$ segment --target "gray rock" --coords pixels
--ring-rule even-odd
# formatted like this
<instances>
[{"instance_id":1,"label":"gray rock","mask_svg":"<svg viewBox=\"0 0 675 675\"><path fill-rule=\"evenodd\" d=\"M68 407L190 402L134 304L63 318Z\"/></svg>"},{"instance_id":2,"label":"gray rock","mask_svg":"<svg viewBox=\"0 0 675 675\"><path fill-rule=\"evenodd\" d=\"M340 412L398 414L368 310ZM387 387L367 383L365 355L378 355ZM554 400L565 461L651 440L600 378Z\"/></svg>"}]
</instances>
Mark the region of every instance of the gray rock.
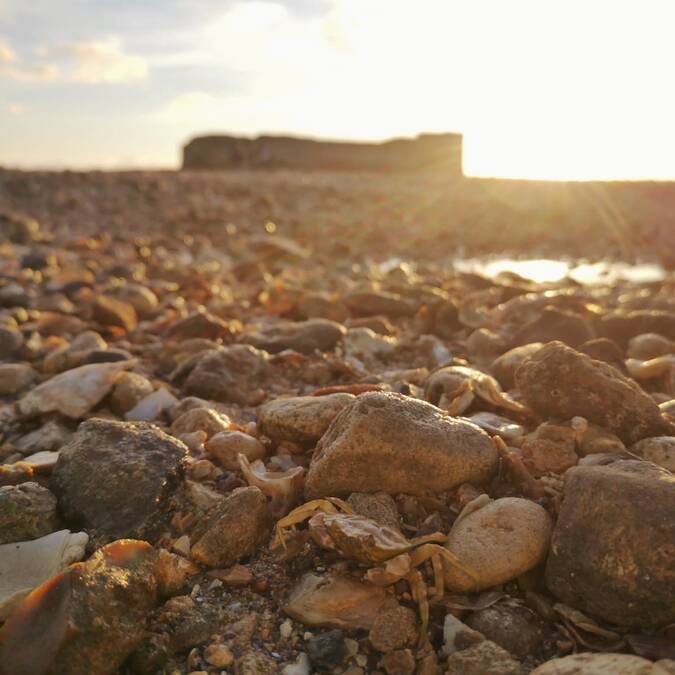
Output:
<instances>
[{"instance_id":1,"label":"gray rock","mask_svg":"<svg viewBox=\"0 0 675 675\"><path fill-rule=\"evenodd\" d=\"M643 658L637 656L624 654L599 654L583 653L550 660L532 671L531 675L667 675L669 671L659 668L659 663L655 664Z\"/></svg>"},{"instance_id":2,"label":"gray rock","mask_svg":"<svg viewBox=\"0 0 675 675\"><path fill-rule=\"evenodd\" d=\"M305 493L308 498L345 495L354 492L378 492L418 494L447 490L465 482L479 483L488 479L497 467L497 450L486 433L469 422L451 417L429 403L397 394L372 392L360 396L340 412L318 444L307 475Z\"/></svg>"},{"instance_id":3,"label":"gray rock","mask_svg":"<svg viewBox=\"0 0 675 675\"><path fill-rule=\"evenodd\" d=\"M354 395L347 393L335 393L324 396L304 396L273 400L261 407L258 413L258 423L261 431L274 440L281 441L308 442L317 441L325 432L332 421L343 408L355 399Z\"/></svg>"},{"instance_id":4,"label":"gray rock","mask_svg":"<svg viewBox=\"0 0 675 675\"><path fill-rule=\"evenodd\" d=\"M667 471L647 462L628 460L604 466L587 466L571 468L566 475L563 499L557 524L553 534L546 570L546 582L550 590L565 603L612 623L632 627L660 626L675 621L675 571L672 566L675 555L675 477Z\"/></svg>"},{"instance_id":5,"label":"gray rock","mask_svg":"<svg viewBox=\"0 0 675 675\"><path fill-rule=\"evenodd\" d=\"M10 325L0 325L0 359L5 359L10 357L18 351L23 344L24 340L22 333L15 327Z\"/></svg>"},{"instance_id":6,"label":"gray rock","mask_svg":"<svg viewBox=\"0 0 675 675\"><path fill-rule=\"evenodd\" d=\"M270 534L272 524L265 496L257 487L247 487L234 490L229 496L209 510L200 524L193 531L193 544L190 555L195 562L212 567L225 567L233 565L244 557L253 554Z\"/></svg>"},{"instance_id":7,"label":"gray rock","mask_svg":"<svg viewBox=\"0 0 675 675\"><path fill-rule=\"evenodd\" d=\"M341 664L347 656L348 652L344 639L343 631L339 629L335 629L312 637L306 644L307 653L311 663L318 672L331 672Z\"/></svg>"},{"instance_id":8,"label":"gray rock","mask_svg":"<svg viewBox=\"0 0 675 675\"><path fill-rule=\"evenodd\" d=\"M70 443L63 448L51 478L51 488L58 497L61 510L68 521L72 521L89 530L98 543L126 537L144 538L152 541L160 529L167 514L163 513L167 501L182 475L182 461L187 451L187 447L152 424L140 422L119 422L100 419L91 419L82 423Z\"/></svg>"},{"instance_id":9,"label":"gray rock","mask_svg":"<svg viewBox=\"0 0 675 675\"><path fill-rule=\"evenodd\" d=\"M50 420L41 426L18 439L14 444L17 449L25 454L34 454L38 452L49 452L56 451L68 442L73 433L70 428L57 420Z\"/></svg>"},{"instance_id":10,"label":"gray rock","mask_svg":"<svg viewBox=\"0 0 675 675\"><path fill-rule=\"evenodd\" d=\"M56 510L57 502L56 497L47 489L34 482L27 482L14 486L6 486L0 487L0 544L29 540L43 536L59 529L60 523Z\"/></svg>"},{"instance_id":11,"label":"gray rock","mask_svg":"<svg viewBox=\"0 0 675 675\"><path fill-rule=\"evenodd\" d=\"M243 405L248 403L254 390L259 387L267 373L268 367L266 354L248 345L234 345L220 350L209 350L199 356L192 370L185 379L183 387L186 394L217 401L233 402Z\"/></svg>"},{"instance_id":12,"label":"gray rock","mask_svg":"<svg viewBox=\"0 0 675 675\"><path fill-rule=\"evenodd\" d=\"M246 333L241 336L241 341L273 354L289 349L306 354L312 354L315 350L324 351L333 349L347 331L341 324L324 319L311 319L303 322L283 322L254 333Z\"/></svg>"},{"instance_id":13,"label":"gray rock","mask_svg":"<svg viewBox=\"0 0 675 675\"><path fill-rule=\"evenodd\" d=\"M648 436L675 434L675 428L664 419L655 401L634 382L606 363L595 360L559 342L550 342L521 365L516 374L516 382L528 406L545 419L556 418L564 421L576 416L582 416L616 434L626 443L632 443Z\"/></svg>"},{"instance_id":14,"label":"gray rock","mask_svg":"<svg viewBox=\"0 0 675 675\"><path fill-rule=\"evenodd\" d=\"M672 473L675 473L675 436L658 436L644 439L633 445L630 449L635 454L668 470Z\"/></svg>"}]
</instances>

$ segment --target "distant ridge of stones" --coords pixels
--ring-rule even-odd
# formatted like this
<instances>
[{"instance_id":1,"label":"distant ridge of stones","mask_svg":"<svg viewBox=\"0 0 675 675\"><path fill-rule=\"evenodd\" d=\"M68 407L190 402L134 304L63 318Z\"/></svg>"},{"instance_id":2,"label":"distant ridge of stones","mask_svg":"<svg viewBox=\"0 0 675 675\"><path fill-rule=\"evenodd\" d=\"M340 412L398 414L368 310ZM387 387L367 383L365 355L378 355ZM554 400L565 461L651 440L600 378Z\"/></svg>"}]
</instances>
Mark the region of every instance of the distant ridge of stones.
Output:
<instances>
[{"instance_id":1,"label":"distant ridge of stones","mask_svg":"<svg viewBox=\"0 0 675 675\"><path fill-rule=\"evenodd\" d=\"M462 176L462 135L453 133L440 134L422 134L414 138L399 138L377 143L331 141L285 136L260 136L256 138L248 138L223 135L202 136L194 138L183 147L183 169L284 169L369 171L380 172L415 171L428 169L443 170L458 176Z\"/></svg>"}]
</instances>

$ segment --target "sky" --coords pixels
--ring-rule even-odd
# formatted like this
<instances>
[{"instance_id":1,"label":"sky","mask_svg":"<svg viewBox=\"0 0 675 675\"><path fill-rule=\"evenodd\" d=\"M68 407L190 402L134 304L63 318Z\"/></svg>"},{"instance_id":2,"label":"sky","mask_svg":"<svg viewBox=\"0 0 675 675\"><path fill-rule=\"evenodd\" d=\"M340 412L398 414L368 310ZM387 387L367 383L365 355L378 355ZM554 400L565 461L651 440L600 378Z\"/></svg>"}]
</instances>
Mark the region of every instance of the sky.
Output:
<instances>
[{"instance_id":1,"label":"sky","mask_svg":"<svg viewBox=\"0 0 675 675\"><path fill-rule=\"evenodd\" d=\"M61 168L178 167L181 145L194 135L216 132L239 134L286 133L326 138L378 140L427 132L460 131L465 135L464 169L467 174L560 179L675 179L675 90L673 86L675 1L657 0L0 0L0 166Z\"/></svg>"}]
</instances>

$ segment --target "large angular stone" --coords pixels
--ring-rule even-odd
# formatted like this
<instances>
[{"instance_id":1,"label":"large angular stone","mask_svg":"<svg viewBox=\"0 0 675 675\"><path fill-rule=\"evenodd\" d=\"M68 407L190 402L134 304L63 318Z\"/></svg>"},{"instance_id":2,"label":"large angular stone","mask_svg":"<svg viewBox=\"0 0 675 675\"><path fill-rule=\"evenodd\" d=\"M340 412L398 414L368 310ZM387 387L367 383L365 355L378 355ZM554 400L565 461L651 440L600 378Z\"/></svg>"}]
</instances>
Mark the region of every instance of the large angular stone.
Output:
<instances>
[{"instance_id":1,"label":"large angular stone","mask_svg":"<svg viewBox=\"0 0 675 675\"><path fill-rule=\"evenodd\" d=\"M551 660L541 665L533 671L530 675L667 675L672 671L659 667L659 663L654 663L638 656L625 654L603 654L581 653Z\"/></svg>"},{"instance_id":2,"label":"large angular stone","mask_svg":"<svg viewBox=\"0 0 675 675\"><path fill-rule=\"evenodd\" d=\"M631 627L657 626L675 621L675 518L675 475L648 462L626 460L603 466L587 466L571 468L566 474L564 495L557 524L553 534L546 570L546 581L549 589L565 603L613 623Z\"/></svg>"},{"instance_id":3,"label":"large angular stone","mask_svg":"<svg viewBox=\"0 0 675 675\"><path fill-rule=\"evenodd\" d=\"M340 412L319 442L307 475L305 493L308 498L345 495L354 492L378 492L418 494L447 490L465 482L479 483L487 480L497 467L497 452L488 435L472 423L451 417L431 404L399 394L372 392L360 396Z\"/></svg>"},{"instance_id":4,"label":"large angular stone","mask_svg":"<svg viewBox=\"0 0 675 675\"><path fill-rule=\"evenodd\" d=\"M553 418L568 420L576 416L582 416L616 434L627 444L648 436L671 435L675 430L662 416L657 404L633 381L605 362L595 360L557 341L549 343L522 364L516 374L516 382L528 406L545 419Z\"/></svg>"},{"instance_id":5,"label":"large angular stone","mask_svg":"<svg viewBox=\"0 0 675 675\"><path fill-rule=\"evenodd\" d=\"M59 499L59 504L66 519L87 529L99 544L119 538L129 537L153 539L166 516L162 511L182 473L182 461L188 450L185 445L153 425L142 422L121 422L98 419L91 419L82 423L70 443L62 449L51 479L51 487Z\"/></svg>"}]
</instances>

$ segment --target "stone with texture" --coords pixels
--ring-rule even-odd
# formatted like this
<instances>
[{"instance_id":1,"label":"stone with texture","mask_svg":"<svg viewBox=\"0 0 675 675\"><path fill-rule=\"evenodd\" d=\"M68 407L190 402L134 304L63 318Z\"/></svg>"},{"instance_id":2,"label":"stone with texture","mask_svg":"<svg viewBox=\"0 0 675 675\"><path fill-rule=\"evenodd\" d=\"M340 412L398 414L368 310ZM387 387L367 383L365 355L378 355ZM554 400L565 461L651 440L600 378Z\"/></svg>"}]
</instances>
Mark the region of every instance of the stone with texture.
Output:
<instances>
[{"instance_id":1,"label":"stone with texture","mask_svg":"<svg viewBox=\"0 0 675 675\"><path fill-rule=\"evenodd\" d=\"M448 657L446 675L526 675L527 669L509 653L501 647L493 642L486 640L464 650L456 652Z\"/></svg>"},{"instance_id":2,"label":"stone with texture","mask_svg":"<svg viewBox=\"0 0 675 675\"><path fill-rule=\"evenodd\" d=\"M378 651L384 653L415 645L418 636L417 621L415 613L407 607L399 606L385 609L377 616L369 634L369 639L373 647Z\"/></svg>"},{"instance_id":3,"label":"stone with texture","mask_svg":"<svg viewBox=\"0 0 675 675\"><path fill-rule=\"evenodd\" d=\"M128 332L135 330L138 325L138 318L135 308L130 304L114 297L104 295L100 295L95 300L92 307L92 312L94 320L106 326L114 326L122 328Z\"/></svg>"},{"instance_id":4,"label":"stone with texture","mask_svg":"<svg viewBox=\"0 0 675 675\"><path fill-rule=\"evenodd\" d=\"M202 522L193 531L193 544L191 550L192 559L201 564L212 567L225 567L233 565L243 558L254 553L257 549L268 538L271 528L271 520L265 496L257 487L246 487L237 489L207 512Z\"/></svg>"},{"instance_id":5,"label":"stone with texture","mask_svg":"<svg viewBox=\"0 0 675 675\"><path fill-rule=\"evenodd\" d=\"M239 470L238 454L243 454L251 463L259 459L263 459L266 455L266 450L262 443L257 439L241 431L223 431L214 436L206 442L205 447L210 456L216 459L222 467L231 470Z\"/></svg>"},{"instance_id":6,"label":"stone with texture","mask_svg":"<svg viewBox=\"0 0 675 675\"><path fill-rule=\"evenodd\" d=\"M360 396L340 412L319 442L307 475L305 493L308 498L345 495L354 492L378 492L418 494L447 490L465 482L479 483L487 480L496 468L497 452L488 435L470 422L450 417L431 404L399 394L372 392Z\"/></svg>"},{"instance_id":7,"label":"stone with texture","mask_svg":"<svg viewBox=\"0 0 675 675\"><path fill-rule=\"evenodd\" d=\"M550 660L532 671L531 675L667 675L668 671L645 659L637 656L624 654L599 654L583 653Z\"/></svg>"},{"instance_id":8,"label":"stone with texture","mask_svg":"<svg viewBox=\"0 0 675 675\"><path fill-rule=\"evenodd\" d=\"M261 407L258 413L258 423L261 431L274 440L279 441L310 442L317 441L325 432L332 421L342 409L357 397L347 393L335 393L323 396L304 396L273 400Z\"/></svg>"},{"instance_id":9,"label":"stone with texture","mask_svg":"<svg viewBox=\"0 0 675 675\"><path fill-rule=\"evenodd\" d=\"M658 436L644 439L633 445L630 449L635 454L668 470L672 473L675 473L675 436Z\"/></svg>"},{"instance_id":10,"label":"stone with texture","mask_svg":"<svg viewBox=\"0 0 675 675\"><path fill-rule=\"evenodd\" d=\"M567 472L562 503L546 568L546 582L549 589L565 603L609 622L630 627L660 626L675 621L675 519L675 475L653 464L627 459L605 466L575 467Z\"/></svg>"},{"instance_id":11,"label":"stone with texture","mask_svg":"<svg viewBox=\"0 0 675 675\"><path fill-rule=\"evenodd\" d=\"M675 428L664 419L655 401L634 382L606 363L597 361L558 342L550 342L522 364L516 374L516 382L528 406L543 418L566 420L576 416L582 416L616 434L625 442L632 443L648 436L675 434Z\"/></svg>"},{"instance_id":12,"label":"stone with texture","mask_svg":"<svg viewBox=\"0 0 675 675\"><path fill-rule=\"evenodd\" d=\"M47 489L34 482L27 482L14 486L6 486L0 487L0 544L34 539L58 530L60 522L56 510L57 502L55 496Z\"/></svg>"},{"instance_id":13,"label":"stone with texture","mask_svg":"<svg viewBox=\"0 0 675 675\"><path fill-rule=\"evenodd\" d=\"M51 478L50 486L59 499L59 505L66 519L80 524L91 532L97 543L125 537L152 538L158 533L166 516L164 509L172 492L182 476L182 463L187 451L186 446L153 425L140 422L121 422L98 419L91 419L82 423L70 443L63 448Z\"/></svg>"}]
</instances>

